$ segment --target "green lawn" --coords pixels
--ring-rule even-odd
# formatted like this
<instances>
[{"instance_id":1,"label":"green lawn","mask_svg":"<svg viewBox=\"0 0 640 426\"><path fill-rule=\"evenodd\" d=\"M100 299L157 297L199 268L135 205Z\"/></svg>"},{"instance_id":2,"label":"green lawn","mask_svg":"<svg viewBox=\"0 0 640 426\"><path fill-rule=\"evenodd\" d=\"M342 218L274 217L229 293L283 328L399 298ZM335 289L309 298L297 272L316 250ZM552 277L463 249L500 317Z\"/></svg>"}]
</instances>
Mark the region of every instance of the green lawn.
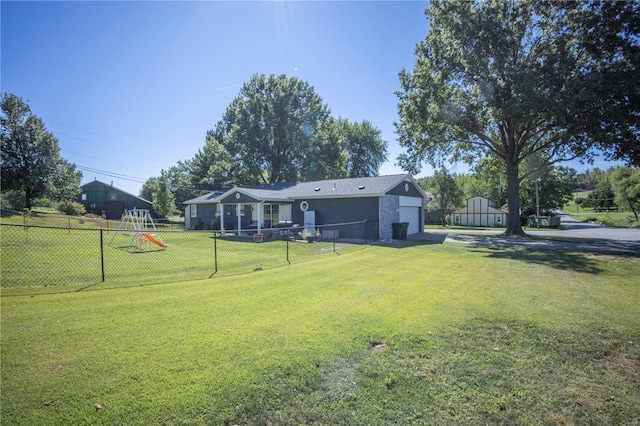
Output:
<instances>
[{"instance_id":1,"label":"green lawn","mask_svg":"<svg viewBox=\"0 0 640 426\"><path fill-rule=\"evenodd\" d=\"M330 241L316 242L312 244L271 240L257 244L249 237L214 237L213 232L181 232L159 231L157 235L168 247L164 250L147 243L148 252L132 252L127 250L135 234L95 229L73 229L8 226L2 225L0 229L0 273L2 277L1 295L37 294L59 292L80 291L87 288L98 289L209 278L213 275L229 275L284 266L290 263L297 263L324 256L338 256L365 246L341 241L334 243ZM104 282L101 276L104 266Z\"/></svg>"},{"instance_id":2,"label":"green lawn","mask_svg":"<svg viewBox=\"0 0 640 426\"><path fill-rule=\"evenodd\" d=\"M240 275L174 283L44 295L2 297L1 374L1 420L3 425L116 424L328 424L637 424L640 419L640 268L639 259L557 252L404 242L370 247L344 255L321 256L312 261Z\"/></svg>"},{"instance_id":3,"label":"green lawn","mask_svg":"<svg viewBox=\"0 0 640 426\"><path fill-rule=\"evenodd\" d=\"M582 191L573 193L573 200L566 204L563 208L563 212L568 214L575 219L583 222L587 221L596 222L606 226L637 228L639 229L640 225L631 211L596 212L594 209L576 205L574 199L579 198L586 199L591 192L592 191Z\"/></svg>"}]
</instances>

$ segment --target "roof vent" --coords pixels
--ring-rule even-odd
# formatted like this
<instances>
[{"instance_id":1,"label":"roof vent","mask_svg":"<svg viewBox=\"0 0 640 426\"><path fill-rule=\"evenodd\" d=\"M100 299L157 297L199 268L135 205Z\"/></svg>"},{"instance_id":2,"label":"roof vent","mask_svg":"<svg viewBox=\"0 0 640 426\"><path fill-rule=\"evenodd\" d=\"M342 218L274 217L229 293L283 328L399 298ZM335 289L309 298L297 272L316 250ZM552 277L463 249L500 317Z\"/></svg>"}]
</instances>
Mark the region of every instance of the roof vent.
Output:
<instances>
[{"instance_id":1,"label":"roof vent","mask_svg":"<svg viewBox=\"0 0 640 426\"><path fill-rule=\"evenodd\" d=\"M336 185L334 182L332 189L333 190L335 191L336 189Z\"/></svg>"},{"instance_id":2,"label":"roof vent","mask_svg":"<svg viewBox=\"0 0 640 426\"><path fill-rule=\"evenodd\" d=\"M364 185L360 185L359 187L358 185L358 190L361 190L365 188L365 186Z\"/></svg>"},{"instance_id":3,"label":"roof vent","mask_svg":"<svg viewBox=\"0 0 640 426\"><path fill-rule=\"evenodd\" d=\"M321 188L317 187L313 190L317 192L321 190L319 189Z\"/></svg>"}]
</instances>

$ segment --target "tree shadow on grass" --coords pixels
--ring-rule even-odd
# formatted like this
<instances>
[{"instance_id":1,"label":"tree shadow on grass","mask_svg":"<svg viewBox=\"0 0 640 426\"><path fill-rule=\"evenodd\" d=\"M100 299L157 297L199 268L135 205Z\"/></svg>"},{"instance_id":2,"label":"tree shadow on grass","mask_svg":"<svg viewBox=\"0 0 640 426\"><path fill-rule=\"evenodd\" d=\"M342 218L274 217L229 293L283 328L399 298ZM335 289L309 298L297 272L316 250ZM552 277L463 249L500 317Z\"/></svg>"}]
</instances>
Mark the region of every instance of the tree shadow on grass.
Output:
<instances>
[{"instance_id":1,"label":"tree shadow on grass","mask_svg":"<svg viewBox=\"0 0 640 426\"><path fill-rule=\"evenodd\" d=\"M568 270L583 273L596 274L604 271L595 260L588 258L586 254L573 252L562 250L540 250L528 248L515 247L511 248L493 247L479 246L473 245L471 251L478 253L486 253L488 258L497 259L505 259L522 261L528 263L537 264L550 267L561 270Z\"/></svg>"},{"instance_id":2,"label":"tree shadow on grass","mask_svg":"<svg viewBox=\"0 0 640 426\"><path fill-rule=\"evenodd\" d=\"M444 234L423 234L410 236L406 239L394 240L377 242L373 243L383 245L390 248L404 248L417 246L432 245L443 245L448 235Z\"/></svg>"}]
</instances>

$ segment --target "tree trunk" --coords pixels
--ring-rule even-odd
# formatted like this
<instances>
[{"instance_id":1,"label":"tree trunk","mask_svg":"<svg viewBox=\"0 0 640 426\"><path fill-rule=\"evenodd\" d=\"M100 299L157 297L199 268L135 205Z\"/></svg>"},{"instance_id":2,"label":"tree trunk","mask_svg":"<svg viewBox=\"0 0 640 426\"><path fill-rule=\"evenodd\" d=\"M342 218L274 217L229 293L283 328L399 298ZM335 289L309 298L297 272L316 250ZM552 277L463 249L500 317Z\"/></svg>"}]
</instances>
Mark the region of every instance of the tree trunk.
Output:
<instances>
[{"instance_id":1,"label":"tree trunk","mask_svg":"<svg viewBox=\"0 0 640 426\"><path fill-rule=\"evenodd\" d=\"M31 209L32 205L32 201L33 195L32 190L29 188L28 187L25 191L25 209Z\"/></svg>"},{"instance_id":2,"label":"tree trunk","mask_svg":"<svg viewBox=\"0 0 640 426\"><path fill-rule=\"evenodd\" d=\"M518 163L514 164L510 161L507 161L507 200L508 204L507 227L503 235L508 236L526 236L520 224L520 203L519 188Z\"/></svg>"}]
</instances>

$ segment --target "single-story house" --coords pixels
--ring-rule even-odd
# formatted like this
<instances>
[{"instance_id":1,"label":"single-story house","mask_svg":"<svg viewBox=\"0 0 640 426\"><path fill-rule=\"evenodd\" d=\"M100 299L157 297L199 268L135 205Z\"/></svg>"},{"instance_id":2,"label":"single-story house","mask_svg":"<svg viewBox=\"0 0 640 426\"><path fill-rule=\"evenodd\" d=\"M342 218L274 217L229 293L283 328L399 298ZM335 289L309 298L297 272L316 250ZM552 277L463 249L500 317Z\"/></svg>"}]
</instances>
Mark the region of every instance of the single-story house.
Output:
<instances>
[{"instance_id":1,"label":"single-story house","mask_svg":"<svg viewBox=\"0 0 640 426\"><path fill-rule=\"evenodd\" d=\"M507 212L498 208L497 204L493 201L487 198L480 196L476 196L467 200L467 206L451 213L452 225L467 226L490 227L507 227Z\"/></svg>"},{"instance_id":2,"label":"single-story house","mask_svg":"<svg viewBox=\"0 0 640 426\"><path fill-rule=\"evenodd\" d=\"M407 235L423 232L425 200L427 196L411 176L407 174L385 176L339 179L308 182L291 182L259 185L251 187L240 187L212 192L200 197L185 201L185 225L187 229L210 229L233 230L241 233L255 231L259 232L264 228L300 225L309 228L332 224L362 221L366 220L366 238L373 240L387 240L393 237L393 223L408 222ZM339 237L357 237L343 234Z\"/></svg>"},{"instance_id":3,"label":"single-story house","mask_svg":"<svg viewBox=\"0 0 640 426\"><path fill-rule=\"evenodd\" d=\"M157 217L152 202L136 196L114 187L112 183L111 185L95 180L81 186L81 192L76 201L84 205L86 211L100 216L104 214L106 219L121 219L123 213L127 210L135 209L149 210L152 217Z\"/></svg>"}]
</instances>

